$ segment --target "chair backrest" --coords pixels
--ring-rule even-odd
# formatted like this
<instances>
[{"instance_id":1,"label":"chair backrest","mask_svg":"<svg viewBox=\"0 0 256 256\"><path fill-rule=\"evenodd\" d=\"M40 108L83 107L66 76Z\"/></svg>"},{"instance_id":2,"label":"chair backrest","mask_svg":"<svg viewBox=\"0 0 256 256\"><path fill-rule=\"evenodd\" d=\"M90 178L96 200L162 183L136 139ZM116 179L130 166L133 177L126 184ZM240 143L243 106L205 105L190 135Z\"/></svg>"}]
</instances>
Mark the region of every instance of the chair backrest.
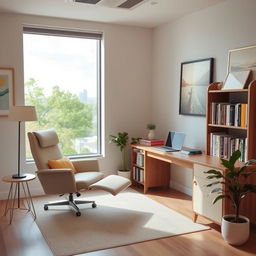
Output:
<instances>
[{"instance_id":1,"label":"chair backrest","mask_svg":"<svg viewBox=\"0 0 256 256\"><path fill-rule=\"evenodd\" d=\"M36 165L38 169L49 169L48 162L48 160L53 160L62 158L63 156L60 150L58 145L59 141L57 134L53 129L48 129L50 130L44 130L32 132L28 132L28 136L31 150L31 152L35 161Z\"/></svg>"}]
</instances>

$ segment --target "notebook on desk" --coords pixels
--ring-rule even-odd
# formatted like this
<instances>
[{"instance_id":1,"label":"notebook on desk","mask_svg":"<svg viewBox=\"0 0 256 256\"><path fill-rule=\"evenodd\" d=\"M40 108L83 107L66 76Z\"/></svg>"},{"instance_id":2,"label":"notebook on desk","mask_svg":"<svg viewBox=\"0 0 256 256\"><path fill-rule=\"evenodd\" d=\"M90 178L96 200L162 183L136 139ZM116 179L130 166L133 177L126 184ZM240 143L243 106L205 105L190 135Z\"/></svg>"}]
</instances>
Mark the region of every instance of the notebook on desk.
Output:
<instances>
[{"instance_id":1,"label":"notebook on desk","mask_svg":"<svg viewBox=\"0 0 256 256\"><path fill-rule=\"evenodd\" d=\"M199 149L190 148L186 147L182 147L181 152L182 154L193 155L198 154L202 154L202 151Z\"/></svg>"},{"instance_id":2,"label":"notebook on desk","mask_svg":"<svg viewBox=\"0 0 256 256\"><path fill-rule=\"evenodd\" d=\"M185 133L177 132L169 132L168 135L165 146L153 147L153 148L161 151L170 152L180 151L182 148L184 141L185 137Z\"/></svg>"}]
</instances>

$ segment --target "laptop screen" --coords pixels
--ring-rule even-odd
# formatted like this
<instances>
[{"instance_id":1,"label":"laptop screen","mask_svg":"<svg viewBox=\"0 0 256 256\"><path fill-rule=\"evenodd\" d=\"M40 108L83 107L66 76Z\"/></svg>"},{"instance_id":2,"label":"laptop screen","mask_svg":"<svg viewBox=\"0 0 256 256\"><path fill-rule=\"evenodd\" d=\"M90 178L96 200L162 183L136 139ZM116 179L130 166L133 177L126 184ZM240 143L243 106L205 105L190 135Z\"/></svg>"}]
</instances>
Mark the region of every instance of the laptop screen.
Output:
<instances>
[{"instance_id":1,"label":"laptop screen","mask_svg":"<svg viewBox=\"0 0 256 256\"><path fill-rule=\"evenodd\" d=\"M181 150L182 147L184 142L185 137L185 133L179 132L169 132L168 137L166 142L166 146L171 147L178 150Z\"/></svg>"}]
</instances>

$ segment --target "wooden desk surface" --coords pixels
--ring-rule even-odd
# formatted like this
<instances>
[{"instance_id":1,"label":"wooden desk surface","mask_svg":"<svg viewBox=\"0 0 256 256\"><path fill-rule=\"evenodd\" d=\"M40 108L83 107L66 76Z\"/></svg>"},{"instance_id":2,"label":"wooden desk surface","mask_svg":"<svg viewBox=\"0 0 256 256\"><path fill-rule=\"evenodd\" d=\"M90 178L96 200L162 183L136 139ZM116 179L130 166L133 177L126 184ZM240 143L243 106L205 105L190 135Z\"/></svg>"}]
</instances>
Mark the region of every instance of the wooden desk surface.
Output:
<instances>
[{"instance_id":1,"label":"wooden desk surface","mask_svg":"<svg viewBox=\"0 0 256 256\"><path fill-rule=\"evenodd\" d=\"M193 168L193 165L196 164L207 166L211 168L222 170L225 170L225 167L222 165L219 157L210 156L205 154L190 155L179 153L181 152L165 152L158 150L153 147L140 145L136 144L137 145L131 145L132 148L135 148L140 149L145 151L147 155L147 157L151 157L157 159L174 164L184 167L189 168ZM242 164L243 163L238 163L238 166Z\"/></svg>"}]
</instances>

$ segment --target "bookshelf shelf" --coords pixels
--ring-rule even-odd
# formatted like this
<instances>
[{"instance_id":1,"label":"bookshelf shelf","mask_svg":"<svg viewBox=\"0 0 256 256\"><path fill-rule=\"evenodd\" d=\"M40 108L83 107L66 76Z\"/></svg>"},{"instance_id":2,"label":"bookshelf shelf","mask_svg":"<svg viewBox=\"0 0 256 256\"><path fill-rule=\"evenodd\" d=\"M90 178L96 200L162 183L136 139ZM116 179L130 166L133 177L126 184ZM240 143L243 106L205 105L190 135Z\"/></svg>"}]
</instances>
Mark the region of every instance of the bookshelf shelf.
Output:
<instances>
[{"instance_id":1,"label":"bookshelf shelf","mask_svg":"<svg viewBox=\"0 0 256 256\"><path fill-rule=\"evenodd\" d=\"M135 179L132 181L136 181L135 182L144 186L144 182L141 182Z\"/></svg>"},{"instance_id":2,"label":"bookshelf shelf","mask_svg":"<svg viewBox=\"0 0 256 256\"><path fill-rule=\"evenodd\" d=\"M221 90L217 89L219 90L209 90L208 92L209 94L216 93L231 93L240 92L238 93L248 92L248 89L235 89Z\"/></svg>"},{"instance_id":3,"label":"bookshelf shelf","mask_svg":"<svg viewBox=\"0 0 256 256\"><path fill-rule=\"evenodd\" d=\"M235 126L222 125L212 124L208 124L209 127L216 127L228 129L231 129L244 130L246 131L247 129L247 127Z\"/></svg>"},{"instance_id":4,"label":"bookshelf shelf","mask_svg":"<svg viewBox=\"0 0 256 256\"><path fill-rule=\"evenodd\" d=\"M141 166L134 163L133 166L137 167L141 169L144 169L144 166Z\"/></svg>"}]
</instances>

